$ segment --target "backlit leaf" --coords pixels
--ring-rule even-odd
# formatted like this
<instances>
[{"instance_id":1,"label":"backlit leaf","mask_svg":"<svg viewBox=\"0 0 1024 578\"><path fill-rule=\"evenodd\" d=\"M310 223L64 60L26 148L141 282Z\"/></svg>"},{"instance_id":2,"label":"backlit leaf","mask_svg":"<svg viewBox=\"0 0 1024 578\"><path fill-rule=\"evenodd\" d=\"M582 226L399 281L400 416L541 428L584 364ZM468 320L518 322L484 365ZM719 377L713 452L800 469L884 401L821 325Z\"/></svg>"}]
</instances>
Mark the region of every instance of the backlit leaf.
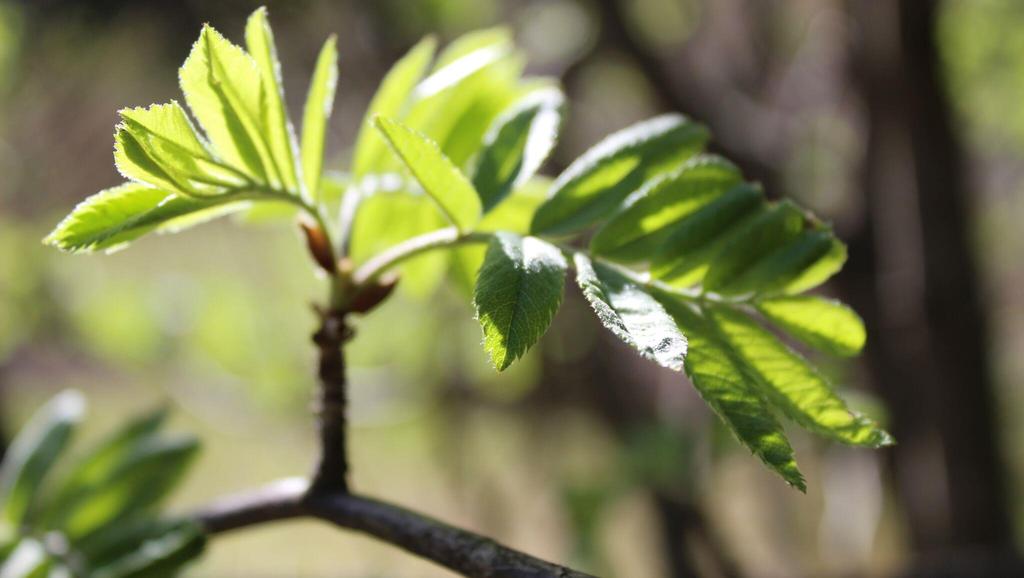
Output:
<instances>
[{"instance_id":1,"label":"backlit leaf","mask_svg":"<svg viewBox=\"0 0 1024 578\"><path fill-rule=\"evenodd\" d=\"M756 304L757 308L766 318L798 339L820 350L840 356L856 356L863 348L866 338L866 332L860 317L850 308L837 301L809 295L776 297L759 300Z\"/></svg>"},{"instance_id":2,"label":"backlit leaf","mask_svg":"<svg viewBox=\"0 0 1024 578\"><path fill-rule=\"evenodd\" d=\"M676 168L685 160L699 151L707 139L707 129L677 114L668 114L636 124L612 134L590 149L570 165L553 184L549 200L538 211L531 226L534 234L564 235L578 231L602 219L614 211L627 196L654 175Z\"/></svg>"},{"instance_id":3,"label":"backlit leaf","mask_svg":"<svg viewBox=\"0 0 1024 578\"><path fill-rule=\"evenodd\" d=\"M249 53L257 64L261 80L263 101L259 109L261 114L259 124L264 130L264 137L277 174L284 189L298 193L300 185L296 169L295 134L287 114L281 77L280 65L272 32L268 21L266 7L260 7L251 14L247 21L245 32L246 45Z\"/></svg>"},{"instance_id":4,"label":"backlit leaf","mask_svg":"<svg viewBox=\"0 0 1024 578\"><path fill-rule=\"evenodd\" d=\"M485 212L495 207L514 189L524 183L535 174L555 146L563 117L564 97L558 89L542 89L527 94L495 120L484 139L474 172L473 183L481 197Z\"/></svg>"},{"instance_id":5,"label":"backlit leaf","mask_svg":"<svg viewBox=\"0 0 1024 578\"><path fill-rule=\"evenodd\" d=\"M689 340L689 349L685 362L685 371L701 396L728 426L740 442L791 485L806 492L806 483L796 464L793 450L781 426L768 406L755 389L755 385L745 373L741 365L719 339L706 320L692 307L669 296L661 295L661 301Z\"/></svg>"},{"instance_id":6,"label":"backlit leaf","mask_svg":"<svg viewBox=\"0 0 1024 578\"><path fill-rule=\"evenodd\" d=\"M761 260L798 236L804 223L801 211L787 201L766 209L763 213L738 229L712 261L702 282L705 290L726 293L731 283L740 280L742 275L753 267Z\"/></svg>"},{"instance_id":7,"label":"backlit leaf","mask_svg":"<svg viewBox=\"0 0 1024 578\"><path fill-rule=\"evenodd\" d=\"M83 201L44 239L46 243L70 252L90 252L100 250L114 250L153 230L174 232L246 207L248 203L231 199L215 198L209 200L186 197L134 183L129 183L96 193Z\"/></svg>"},{"instance_id":8,"label":"backlit leaf","mask_svg":"<svg viewBox=\"0 0 1024 578\"><path fill-rule=\"evenodd\" d=\"M375 123L396 153L423 188L427 192L450 221L462 232L470 231L479 222L482 211L481 203L476 192L466 178L440 150L437 144L422 134L397 121L383 117L377 117Z\"/></svg>"},{"instance_id":9,"label":"backlit leaf","mask_svg":"<svg viewBox=\"0 0 1024 578\"><path fill-rule=\"evenodd\" d=\"M180 83L189 108L202 126L220 157L229 164L242 170L253 179L273 185L281 183L280 172L268 146L266 128L262 122L266 96L259 67L254 59L242 49L228 41L207 24L179 72Z\"/></svg>"},{"instance_id":10,"label":"backlit leaf","mask_svg":"<svg viewBox=\"0 0 1024 578\"><path fill-rule=\"evenodd\" d=\"M302 167L307 189L314 200L319 198L319 186L323 165L327 124L332 112L338 76L336 37L331 36L325 43L319 55L305 105L302 130Z\"/></svg>"},{"instance_id":11,"label":"backlit leaf","mask_svg":"<svg viewBox=\"0 0 1024 578\"><path fill-rule=\"evenodd\" d=\"M733 165L719 156L701 155L689 160L677 171L659 176L647 182L630 204L611 218L592 238L590 248L592 252L623 262L649 261L659 247L665 243L680 220L689 216L716 199L741 181L739 170Z\"/></svg>"},{"instance_id":12,"label":"backlit leaf","mask_svg":"<svg viewBox=\"0 0 1024 578\"><path fill-rule=\"evenodd\" d=\"M407 103L412 92L427 70L436 48L436 40L432 37L426 37L395 64L385 77L368 107L355 144L352 171L357 178L377 170L377 164L386 152L385 142L372 125L373 118L379 115L395 118L403 118Z\"/></svg>"},{"instance_id":13,"label":"backlit leaf","mask_svg":"<svg viewBox=\"0 0 1024 578\"><path fill-rule=\"evenodd\" d=\"M798 354L787 347L773 335L744 314L724 305L708 309L708 318L724 342L742 363L748 375L763 387L759 389L771 403L800 425L816 433L847 444L871 447L878 447L892 444L891 437L870 420L849 410L845 403L833 391L831 385Z\"/></svg>"},{"instance_id":14,"label":"backlit leaf","mask_svg":"<svg viewBox=\"0 0 1024 578\"><path fill-rule=\"evenodd\" d=\"M693 213L675 228L652 259L651 273L654 278L679 286L693 285L702 279L709 265L729 239L743 229L740 225L760 215L762 196L758 188L747 185L739 185Z\"/></svg>"}]
</instances>

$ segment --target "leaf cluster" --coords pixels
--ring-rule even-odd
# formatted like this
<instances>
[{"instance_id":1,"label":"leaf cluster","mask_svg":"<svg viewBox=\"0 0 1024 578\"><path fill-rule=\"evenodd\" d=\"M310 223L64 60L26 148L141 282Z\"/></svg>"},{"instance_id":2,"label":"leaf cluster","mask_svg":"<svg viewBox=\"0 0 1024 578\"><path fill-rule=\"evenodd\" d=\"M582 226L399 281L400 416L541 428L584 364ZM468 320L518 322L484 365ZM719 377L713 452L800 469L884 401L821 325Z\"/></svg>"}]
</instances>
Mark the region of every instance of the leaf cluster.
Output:
<instances>
[{"instance_id":1,"label":"leaf cluster","mask_svg":"<svg viewBox=\"0 0 1024 578\"><path fill-rule=\"evenodd\" d=\"M204 550L205 537L195 522L165 518L158 512L164 498L182 479L198 450L198 441L189 436L166 436L160 431L167 415L163 409L134 418L78 456L68 456L69 445L85 413L85 402L79 393L69 390L56 396L33 416L15 439L0 466L0 577L9 578L92 576L104 578L142 578L170 576Z\"/></svg>"},{"instance_id":2,"label":"leaf cluster","mask_svg":"<svg viewBox=\"0 0 1024 578\"><path fill-rule=\"evenodd\" d=\"M401 267L405 286L415 280L423 294L447 271L472 292L485 348L497 370L505 369L541 339L561 303L568 270L602 325L646 359L687 376L702 397L747 448L796 488L806 487L778 416L840 443L878 448L893 440L872 421L848 408L822 373L789 344L798 342L834 355L852 356L862 349L866 333L858 316L842 303L807 294L842 268L847 251L827 225L789 201L772 202L727 159L702 152L710 135L705 127L679 114L666 114L622 129L593 146L552 181L537 175L564 125L565 99L554 80L523 77L524 59L503 28L464 35L439 52L433 38L425 38L393 66L370 103L346 173L336 180L323 173L324 138L337 78L335 44L329 39L320 56L307 99L299 147L285 109L272 35L262 8L249 17L245 51L206 26L179 74L186 103L205 134L198 134L185 110L176 103L123 111L116 136L115 161L130 182L87 198L46 240L63 249L81 251L116 248L150 230L173 230L263 201L291 203L317 223L305 229L315 258L332 277L332 307L364 313L388 296L393 283L384 274ZM337 180L345 191L336 208L325 194Z\"/></svg>"}]
</instances>

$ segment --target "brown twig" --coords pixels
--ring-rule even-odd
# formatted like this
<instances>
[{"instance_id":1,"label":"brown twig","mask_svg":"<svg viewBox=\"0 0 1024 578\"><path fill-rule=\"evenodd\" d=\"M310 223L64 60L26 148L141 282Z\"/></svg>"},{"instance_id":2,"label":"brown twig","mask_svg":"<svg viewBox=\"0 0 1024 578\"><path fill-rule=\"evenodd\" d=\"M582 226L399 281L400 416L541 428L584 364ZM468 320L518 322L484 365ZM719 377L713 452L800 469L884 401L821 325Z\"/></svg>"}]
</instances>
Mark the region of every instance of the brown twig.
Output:
<instances>
[{"instance_id":1,"label":"brown twig","mask_svg":"<svg viewBox=\"0 0 1024 578\"><path fill-rule=\"evenodd\" d=\"M362 532L472 578L594 578L589 575L545 561L505 546L489 538L450 525L398 506L370 498L344 492L316 493L304 480L286 479L250 493L227 497L206 507L194 516L211 536L217 534L274 521L305 517L317 518L343 528Z\"/></svg>"},{"instance_id":2,"label":"brown twig","mask_svg":"<svg viewBox=\"0 0 1024 578\"><path fill-rule=\"evenodd\" d=\"M318 376L320 384L320 396L317 410L321 451L319 463L313 477L313 489L318 492L348 492L347 475L348 471L346 429L346 372L343 345L353 335L346 322L345 312L331 309L320 312L321 325L312 338L319 350Z\"/></svg>"}]
</instances>

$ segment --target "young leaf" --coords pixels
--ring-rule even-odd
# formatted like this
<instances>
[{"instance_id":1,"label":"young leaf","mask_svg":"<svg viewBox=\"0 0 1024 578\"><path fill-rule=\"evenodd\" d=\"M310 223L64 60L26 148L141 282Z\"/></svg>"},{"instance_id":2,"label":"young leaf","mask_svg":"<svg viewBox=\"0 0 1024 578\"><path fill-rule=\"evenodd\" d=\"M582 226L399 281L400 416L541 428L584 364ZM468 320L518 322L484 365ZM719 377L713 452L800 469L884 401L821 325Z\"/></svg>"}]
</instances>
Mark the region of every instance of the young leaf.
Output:
<instances>
[{"instance_id":1,"label":"young leaf","mask_svg":"<svg viewBox=\"0 0 1024 578\"><path fill-rule=\"evenodd\" d=\"M179 72L180 84L189 107L204 129L220 156L232 166L243 170L253 179L274 185L280 182L280 174L265 139L267 130L262 122L265 93L259 67L252 57L239 47L231 43L206 24Z\"/></svg>"},{"instance_id":2,"label":"young leaf","mask_svg":"<svg viewBox=\"0 0 1024 578\"><path fill-rule=\"evenodd\" d=\"M115 136L115 163L120 173L127 178L159 188L192 196L208 196L223 193L225 187L238 186L244 183L237 175L224 170L212 157L199 137L183 109L175 101L168 104L120 110L122 121Z\"/></svg>"},{"instance_id":3,"label":"young leaf","mask_svg":"<svg viewBox=\"0 0 1024 578\"><path fill-rule=\"evenodd\" d=\"M564 97L558 89L550 88L528 93L494 121L484 138L473 179L473 183L482 200L485 212L495 207L514 189L524 183L536 173L555 145L561 125L564 108Z\"/></svg>"},{"instance_id":4,"label":"young leaf","mask_svg":"<svg viewBox=\"0 0 1024 578\"><path fill-rule=\"evenodd\" d=\"M559 249L537 238L520 236L508 233L498 233L490 242L483 265L480 270L475 292L474 302L484 335L484 345L496 369L502 371L527 351L546 331L561 302L567 263Z\"/></svg>"},{"instance_id":5,"label":"young leaf","mask_svg":"<svg viewBox=\"0 0 1024 578\"><path fill-rule=\"evenodd\" d=\"M257 64L261 80L263 101L259 109L261 113L259 125L263 128L269 151L284 189L295 192L299 190L300 185L296 169L296 160L294 130L291 125L286 110L279 62L272 32L267 17L266 7L260 7L251 14L247 21L245 32L246 45L249 53Z\"/></svg>"},{"instance_id":6,"label":"young leaf","mask_svg":"<svg viewBox=\"0 0 1024 578\"><path fill-rule=\"evenodd\" d=\"M406 104L413 90L427 70L436 48L436 40L432 37L426 37L395 64L385 77L368 108L357 138L354 151L352 171L355 177L361 177L376 170L377 164L386 149L383 139L370 124L377 115L396 118L401 118Z\"/></svg>"},{"instance_id":7,"label":"young leaf","mask_svg":"<svg viewBox=\"0 0 1024 578\"><path fill-rule=\"evenodd\" d=\"M46 406L36 413L13 442L0 467L0 526L6 525L15 529L23 524L35 497L51 467L65 448L75 428L85 412L85 401L78 392L69 390L57 395Z\"/></svg>"},{"instance_id":8,"label":"young leaf","mask_svg":"<svg viewBox=\"0 0 1024 578\"><path fill-rule=\"evenodd\" d=\"M769 320L798 339L822 351L845 357L857 355L863 348L866 338L866 332L860 317L850 308L837 301L809 295L808 296L776 297L761 300L756 303L757 309Z\"/></svg>"},{"instance_id":9,"label":"young leaf","mask_svg":"<svg viewBox=\"0 0 1024 578\"><path fill-rule=\"evenodd\" d=\"M590 243L590 248L593 253L623 262L647 261L668 238L677 223L697 211L742 181L739 170L731 163L720 157L709 155L701 155L688 160L678 171L653 178L637 192L635 200L615 215L597 231Z\"/></svg>"},{"instance_id":10,"label":"young leaf","mask_svg":"<svg viewBox=\"0 0 1024 578\"><path fill-rule=\"evenodd\" d=\"M594 263L584 253L575 253L574 260L578 283L584 295L603 325L618 337L639 351L641 355L675 371L682 371L687 349L687 340L659 302L641 287L616 270L600 263Z\"/></svg>"},{"instance_id":11,"label":"young leaf","mask_svg":"<svg viewBox=\"0 0 1024 578\"><path fill-rule=\"evenodd\" d=\"M65 251L73 252L112 251L153 230L174 232L246 207L248 203L222 198L215 198L209 200L185 197L136 183L128 183L123 185L101 191L84 200L45 238L44 242Z\"/></svg>"},{"instance_id":12,"label":"young leaf","mask_svg":"<svg viewBox=\"0 0 1024 578\"><path fill-rule=\"evenodd\" d=\"M777 249L796 237L800 232L803 225L803 213L792 204L785 201L777 205L772 206L737 232L714 258L703 281L704 290L726 293L731 283L740 279L744 272Z\"/></svg>"},{"instance_id":13,"label":"young leaf","mask_svg":"<svg viewBox=\"0 0 1024 578\"><path fill-rule=\"evenodd\" d=\"M377 117L374 122L395 152L424 189L433 199L449 220L462 232L470 231L479 222L482 212L481 202L476 192L466 178L439 149L437 143L420 133L397 121L384 117Z\"/></svg>"},{"instance_id":14,"label":"young leaf","mask_svg":"<svg viewBox=\"0 0 1024 578\"><path fill-rule=\"evenodd\" d=\"M536 234L561 235L576 232L602 219L615 209L627 196L656 174L673 169L701 149L707 139L707 129L677 114L668 114L636 124L612 134L590 149L570 165L553 184L549 200L537 211L532 224L532 232Z\"/></svg>"},{"instance_id":15,"label":"young leaf","mask_svg":"<svg viewBox=\"0 0 1024 578\"><path fill-rule=\"evenodd\" d=\"M806 483L796 463L793 450L781 426L768 406L752 388L752 384L732 355L717 338L705 319L688 305L666 295L658 295L666 309L689 339L689 350L685 363L685 371L701 396L729 427L741 443L747 447L769 467L777 472L789 484L805 492Z\"/></svg>"},{"instance_id":16,"label":"young leaf","mask_svg":"<svg viewBox=\"0 0 1024 578\"><path fill-rule=\"evenodd\" d=\"M843 443L874 448L892 444L892 438L868 418L850 411L845 404L832 390L832 386L800 356L781 343L777 338L745 315L729 307L711 307L708 312L709 321L749 374L762 386L761 390L767 399L797 423L810 430Z\"/></svg>"},{"instance_id":17,"label":"young leaf","mask_svg":"<svg viewBox=\"0 0 1024 578\"><path fill-rule=\"evenodd\" d=\"M302 134L302 166L306 187L313 199L319 199L319 183L323 167L324 153L327 124L332 111L338 76L336 37L331 36L325 43L318 57L314 73L308 93L304 111Z\"/></svg>"},{"instance_id":18,"label":"young leaf","mask_svg":"<svg viewBox=\"0 0 1024 578\"><path fill-rule=\"evenodd\" d=\"M467 166L471 157L478 153L488 128L501 112L526 91L520 85L520 79L526 62L521 55L513 52L503 55L452 87L425 100L418 102L410 114L409 123L438 141L444 153L459 167Z\"/></svg>"}]
</instances>

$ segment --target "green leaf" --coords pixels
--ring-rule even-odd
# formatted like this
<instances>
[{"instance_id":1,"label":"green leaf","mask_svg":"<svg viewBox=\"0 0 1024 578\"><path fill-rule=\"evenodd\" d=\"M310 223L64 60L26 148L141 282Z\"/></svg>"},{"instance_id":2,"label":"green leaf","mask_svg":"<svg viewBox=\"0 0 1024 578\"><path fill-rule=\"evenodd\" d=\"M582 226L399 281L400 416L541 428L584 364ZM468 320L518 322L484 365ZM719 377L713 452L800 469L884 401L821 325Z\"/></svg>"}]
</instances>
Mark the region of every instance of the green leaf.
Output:
<instances>
[{"instance_id":1,"label":"green leaf","mask_svg":"<svg viewBox=\"0 0 1024 578\"><path fill-rule=\"evenodd\" d=\"M97 569L92 575L96 578L165 578L176 575L182 567L200 556L205 549L206 537L199 525L190 521L183 521L156 537L146 540L133 552L110 564Z\"/></svg>"},{"instance_id":2,"label":"green leaf","mask_svg":"<svg viewBox=\"0 0 1024 578\"><path fill-rule=\"evenodd\" d=\"M689 305L665 295L660 295L660 300L689 340L689 349L685 363L685 370L700 395L728 426L740 442L791 485L805 492L806 483L796 463L793 450L781 426L766 403L754 389L753 384L732 354L722 343L703 317Z\"/></svg>"},{"instance_id":3,"label":"green leaf","mask_svg":"<svg viewBox=\"0 0 1024 578\"><path fill-rule=\"evenodd\" d=\"M761 260L799 235L804 223L803 213L788 201L770 207L735 233L711 263L703 282L704 290L729 294L729 287L733 282L741 280L742 275Z\"/></svg>"},{"instance_id":4,"label":"green leaf","mask_svg":"<svg viewBox=\"0 0 1024 578\"><path fill-rule=\"evenodd\" d=\"M0 467L0 525L17 528L24 524L42 483L50 469L67 445L74 430L85 412L85 401L78 392L69 390L57 395L32 417L30 421L21 431L12 443Z\"/></svg>"},{"instance_id":5,"label":"green leaf","mask_svg":"<svg viewBox=\"0 0 1024 578\"><path fill-rule=\"evenodd\" d=\"M481 198L485 212L494 208L513 190L534 176L556 144L564 112L564 97L559 90L551 88L538 90L527 94L494 121L484 138L473 177L473 183Z\"/></svg>"},{"instance_id":6,"label":"green leaf","mask_svg":"<svg viewBox=\"0 0 1024 578\"><path fill-rule=\"evenodd\" d=\"M509 28L501 26L471 31L464 34L449 43L439 56L435 65L434 72L444 68L463 57L480 50L497 48L507 50L511 49L513 42L513 34Z\"/></svg>"},{"instance_id":7,"label":"green leaf","mask_svg":"<svg viewBox=\"0 0 1024 578\"><path fill-rule=\"evenodd\" d=\"M139 108L124 109L119 112L122 119L115 136L115 163L120 173L127 178L159 188L192 196L209 196L223 193L226 187L236 187L245 184L238 174L228 171L215 160L199 137L183 109L174 101L168 104Z\"/></svg>"},{"instance_id":8,"label":"green leaf","mask_svg":"<svg viewBox=\"0 0 1024 578\"><path fill-rule=\"evenodd\" d=\"M252 57L239 47L231 43L206 24L179 72L180 83L189 108L202 126L220 157L255 180L276 186L281 184L281 177L266 140L268 128L263 125L263 109L267 96L262 81L260 68Z\"/></svg>"},{"instance_id":9,"label":"green leaf","mask_svg":"<svg viewBox=\"0 0 1024 578\"><path fill-rule=\"evenodd\" d=\"M374 122L395 152L426 192L430 195L447 218L462 232L468 232L479 222L482 212L481 202L476 192L466 178L440 150L437 144L424 135L395 120L384 117L377 117Z\"/></svg>"},{"instance_id":10,"label":"green leaf","mask_svg":"<svg viewBox=\"0 0 1024 578\"><path fill-rule=\"evenodd\" d=\"M60 525L71 540L78 540L112 523L123 521L135 515L151 512L183 476L198 450L198 443L192 438L169 440L151 438L136 447L134 452L106 477L88 499L75 504L64 512Z\"/></svg>"},{"instance_id":11,"label":"green leaf","mask_svg":"<svg viewBox=\"0 0 1024 578\"><path fill-rule=\"evenodd\" d=\"M300 185L296 169L296 159L294 130L289 120L286 109L279 62L272 32L267 17L266 7L260 7L251 14L247 21L245 32L246 43L249 53L256 62L261 80L263 102L260 105L259 125L264 129L264 137L279 178L285 189L294 192L299 191Z\"/></svg>"},{"instance_id":12,"label":"green leaf","mask_svg":"<svg viewBox=\"0 0 1024 578\"><path fill-rule=\"evenodd\" d=\"M723 340L742 363L744 371L760 384L762 392L768 400L801 426L842 443L875 448L893 444L891 437L868 418L850 411L843 400L834 393L830 384L799 355L780 342L776 337L745 315L729 307L719 306L708 309L708 318Z\"/></svg>"},{"instance_id":13,"label":"green leaf","mask_svg":"<svg viewBox=\"0 0 1024 578\"><path fill-rule=\"evenodd\" d=\"M488 128L497 116L524 92L519 81L525 65L525 59L518 53L501 54L491 62L450 88L417 103L411 112L408 121L413 126L437 140L443 152L459 167L467 166L471 157L479 151Z\"/></svg>"},{"instance_id":14,"label":"green leaf","mask_svg":"<svg viewBox=\"0 0 1024 578\"><path fill-rule=\"evenodd\" d=\"M153 436L166 419L167 409L161 408L131 420L98 444L88 453L78 460L72 469L65 475L59 488L50 502L46 518L51 521L61 516L75 504L89 498L96 491L97 487L105 482Z\"/></svg>"},{"instance_id":15,"label":"green leaf","mask_svg":"<svg viewBox=\"0 0 1024 578\"><path fill-rule=\"evenodd\" d=\"M38 539L27 537L20 541L7 558L0 561L0 578L45 578L48 574L53 563L44 546Z\"/></svg>"},{"instance_id":16,"label":"green leaf","mask_svg":"<svg viewBox=\"0 0 1024 578\"><path fill-rule=\"evenodd\" d=\"M866 340L866 333L862 320L854 311L840 302L815 296L787 296L762 299L756 303L757 309L769 320L798 339L822 351L845 357L857 355L862 350Z\"/></svg>"},{"instance_id":17,"label":"green leaf","mask_svg":"<svg viewBox=\"0 0 1024 578\"><path fill-rule=\"evenodd\" d=\"M140 184L130 183L104 190L84 199L43 241L64 251L77 252L90 252L100 250L112 251L121 248L133 240L151 231L174 232L246 207L247 203L221 198L207 200L181 196Z\"/></svg>"},{"instance_id":18,"label":"green leaf","mask_svg":"<svg viewBox=\"0 0 1024 578\"><path fill-rule=\"evenodd\" d=\"M477 229L490 232L504 231L520 235L528 235L531 220L536 209L546 198L545 192L550 184L548 178L536 177L513 192L506 200L493 210L484 215ZM451 249L452 275L459 289L464 291L467 296L472 297L479 270L483 263L487 248L484 244L465 244Z\"/></svg>"},{"instance_id":19,"label":"green leaf","mask_svg":"<svg viewBox=\"0 0 1024 578\"><path fill-rule=\"evenodd\" d=\"M336 37L331 36L325 43L318 57L305 105L302 132L302 167L307 189L314 199L319 199L319 183L323 169L325 142L327 124L332 112L338 76L338 59Z\"/></svg>"},{"instance_id":20,"label":"green leaf","mask_svg":"<svg viewBox=\"0 0 1024 578\"><path fill-rule=\"evenodd\" d=\"M392 67L380 85L367 110L355 144L352 170L354 177L358 178L377 170L378 163L386 150L385 144L381 137L371 125L374 118L378 115L396 118L402 118L411 93L428 69L436 48L436 40L432 37L427 37L422 40Z\"/></svg>"},{"instance_id":21,"label":"green leaf","mask_svg":"<svg viewBox=\"0 0 1024 578\"><path fill-rule=\"evenodd\" d=\"M603 325L618 337L639 351L642 356L672 370L681 371L687 350L687 340L659 302L639 285L629 279L622 273L604 264L593 262L584 253L575 253L574 260L578 283L584 295Z\"/></svg>"},{"instance_id":22,"label":"green leaf","mask_svg":"<svg viewBox=\"0 0 1024 578\"><path fill-rule=\"evenodd\" d=\"M483 265L480 270L475 292L474 303L484 336L484 346L497 370L504 370L536 343L547 329L561 302L567 263L559 249L537 238L520 236L508 233L498 233L490 242Z\"/></svg>"},{"instance_id":23,"label":"green leaf","mask_svg":"<svg viewBox=\"0 0 1024 578\"><path fill-rule=\"evenodd\" d=\"M742 273L718 289L718 293L731 294L756 293L762 295L782 292L828 254L834 244L838 243L828 230L805 230L788 243L769 254Z\"/></svg>"},{"instance_id":24,"label":"green leaf","mask_svg":"<svg viewBox=\"0 0 1024 578\"><path fill-rule=\"evenodd\" d=\"M688 286L698 282L703 278L712 260L731 236L743 230L741 226L759 215L763 199L761 191L757 187L741 184L730 190L719 198L709 203L689 216L676 227L652 259L651 274L655 278L677 286Z\"/></svg>"},{"instance_id":25,"label":"green leaf","mask_svg":"<svg viewBox=\"0 0 1024 578\"><path fill-rule=\"evenodd\" d=\"M827 251L809 265L801 270L800 274L790 279L778 289L783 293L790 294L798 294L819 286L841 270L847 258L847 249L844 243L835 238L831 231L829 232L830 242Z\"/></svg>"},{"instance_id":26,"label":"green leaf","mask_svg":"<svg viewBox=\"0 0 1024 578\"><path fill-rule=\"evenodd\" d=\"M612 217L592 238L590 248L592 252L622 262L636 262L650 260L658 248L665 243L679 221L691 215L741 182L739 170L731 163L720 157L709 155L700 155L687 161L678 171L656 177L643 186L628 205Z\"/></svg>"},{"instance_id":27,"label":"green leaf","mask_svg":"<svg viewBox=\"0 0 1024 578\"><path fill-rule=\"evenodd\" d=\"M707 129L677 114L668 114L636 124L612 134L590 149L570 165L553 184L548 202L539 209L533 220L532 232L536 234L562 235L576 232L600 220L616 209L625 198L653 176L676 167L699 150L707 140Z\"/></svg>"}]
</instances>

